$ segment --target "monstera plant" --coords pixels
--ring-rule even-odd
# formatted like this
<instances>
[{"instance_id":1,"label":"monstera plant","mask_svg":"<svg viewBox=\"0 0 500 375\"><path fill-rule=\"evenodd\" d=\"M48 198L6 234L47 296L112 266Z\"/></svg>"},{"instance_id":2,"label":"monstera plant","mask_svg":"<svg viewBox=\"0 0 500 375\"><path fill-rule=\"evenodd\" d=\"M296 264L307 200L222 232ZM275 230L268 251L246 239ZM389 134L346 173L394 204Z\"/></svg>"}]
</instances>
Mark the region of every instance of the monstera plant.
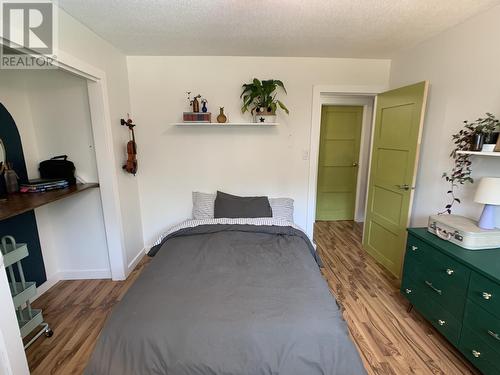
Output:
<instances>
[{"instance_id":1,"label":"monstera plant","mask_svg":"<svg viewBox=\"0 0 500 375\"><path fill-rule=\"evenodd\" d=\"M261 80L254 78L252 82L247 84L242 84L243 91L240 97L243 99L242 113L249 111L257 117L274 116L278 107L282 109L285 113L289 114L289 110L284 103L277 99L277 90L280 89L286 94L286 90L282 81L272 79L259 81ZM259 122L268 122L262 120Z\"/></svg>"}]
</instances>

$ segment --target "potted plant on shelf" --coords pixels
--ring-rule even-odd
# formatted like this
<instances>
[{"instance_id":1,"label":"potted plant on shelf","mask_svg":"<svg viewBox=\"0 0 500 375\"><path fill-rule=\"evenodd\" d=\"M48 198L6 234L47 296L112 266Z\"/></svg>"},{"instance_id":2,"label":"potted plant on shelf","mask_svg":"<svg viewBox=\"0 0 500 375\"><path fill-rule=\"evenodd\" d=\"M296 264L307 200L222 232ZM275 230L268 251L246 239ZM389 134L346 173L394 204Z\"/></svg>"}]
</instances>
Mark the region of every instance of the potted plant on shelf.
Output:
<instances>
[{"instance_id":1,"label":"potted plant on shelf","mask_svg":"<svg viewBox=\"0 0 500 375\"><path fill-rule=\"evenodd\" d=\"M279 107L289 115L289 110L281 101L276 98L277 94L275 91L280 87L286 95L287 92L282 81L273 79L260 81L254 77L252 83L243 84L243 91L240 97L243 101L243 105L241 109L243 114L249 110L254 117L254 122L259 123L272 123L276 122L276 110Z\"/></svg>"},{"instance_id":2,"label":"potted plant on shelf","mask_svg":"<svg viewBox=\"0 0 500 375\"><path fill-rule=\"evenodd\" d=\"M485 140L493 140L496 130L500 122L492 113L486 113L486 117L478 119L472 122L467 121L463 121L464 127L455 134L451 135L454 147L450 155L453 160L453 166L450 172L445 172L441 175L449 184L449 189L447 193L450 199L443 210L438 214L451 214L453 206L457 203L461 203L460 199L456 196L456 191L458 187L467 183L473 183L471 166L470 155L462 151L484 151L483 144Z\"/></svg>"},{"instance_id":3,"label":"potted plant on shelf","mask_svg":"<svg viewBox=\"0 0 500 375\"><path fill-rule=\"evenodd\" d=\"M496 119L494 115L490 113L486 113L486 117L477 119L477 120L471 123L466 123L466 128L468 127L472 132L471 146L470 149L472 151L493 151L497 140L498 134L497 128L500 122Z\"/></svg>"}]
</instances>

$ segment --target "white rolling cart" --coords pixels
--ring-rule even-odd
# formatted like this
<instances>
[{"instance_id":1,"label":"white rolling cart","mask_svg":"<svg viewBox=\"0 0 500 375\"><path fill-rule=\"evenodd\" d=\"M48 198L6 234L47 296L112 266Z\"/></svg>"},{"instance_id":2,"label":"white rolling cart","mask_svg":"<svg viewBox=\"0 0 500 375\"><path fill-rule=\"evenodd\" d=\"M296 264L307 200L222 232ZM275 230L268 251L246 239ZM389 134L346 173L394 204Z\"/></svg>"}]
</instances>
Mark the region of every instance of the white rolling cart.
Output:
<instances>
[{"instance_id":1,"label":"white rolling cart","mask_svg":"<svg viewBox=\"0 0 500 375\"><path fill-rule=\"evenodd\" d=\"M25 349L44 333L46 337L51 337L53 333L49 326L43 319L42 310L32 308L30 301L36 294L36 286L35 282L26 281L24 275L21 260L25 258L29 255L27 245L23 243L16 243L15 239L11 236L3 236L0 241L0 250L2 253L6 270L9 277L9 284L10 290L16 310L16 314L22 338L24 338L41 326L42 328L24 345ZM17 268L17 275L15 269L15 268Z\"/></svg>"}]
</instances>

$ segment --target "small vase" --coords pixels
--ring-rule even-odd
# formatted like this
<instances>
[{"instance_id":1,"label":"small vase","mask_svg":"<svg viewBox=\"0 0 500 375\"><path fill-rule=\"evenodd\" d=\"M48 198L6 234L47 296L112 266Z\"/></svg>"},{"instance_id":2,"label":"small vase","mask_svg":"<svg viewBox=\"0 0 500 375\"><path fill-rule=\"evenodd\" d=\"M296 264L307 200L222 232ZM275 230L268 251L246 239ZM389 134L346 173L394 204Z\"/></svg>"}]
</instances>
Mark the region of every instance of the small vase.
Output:
<instances>
[{"instance_id":1,"label":"small vase","mask_svg":"<svg viewBox=\"0 0 500 375\"><path fill-rule=\"evenodd\" d=\"M19 191L18 177L15 171L9 167L9 169L6 169L4 173L4 177L6 186L7 193L12 194L10 193L15 193Z\"/></svg>"},{"instance_id":2,"label":"small vase","mask_svg":"<svg viewBox=\"0 0 500 375\"><path fill-rule=\"evenodd\" d=\"M225 114L224 113L224 107L220 107L220 113L217 117L217 122L220 123L225 123L227 122L227 118Z\"/></svg>"},{"instance_id":3,"label":"small vase","mask_svg":"<svg viewBox=\"0 0 500 375\"><path fill-rule=\"evenodd\" d=\"M7 189L5 179L5 172L1 172L0 175L0 201L6 200L7 198Z\"/></svg>"},{"instance_id":4,"label":"small vase","mask_svg":"<svg viewBox=\"0 0 500 375\"><path fill-rule=\"evenodd\" d=\"M206 105L206 103L208 102L204 101L202 103L202 112L205 113L209 110L208 109Z\"/></svg>"},{"instance_id":5,"label":"small vase","mask_svg":"<svg viewBox=\"0 0 500 375\"><path fill-rule=\"evenodd\" d=\"M475 133L472 137L472 141L470 149L472 151L481 151L484 143L484 134L482 133Z\"/></svg>"}]
</instances>

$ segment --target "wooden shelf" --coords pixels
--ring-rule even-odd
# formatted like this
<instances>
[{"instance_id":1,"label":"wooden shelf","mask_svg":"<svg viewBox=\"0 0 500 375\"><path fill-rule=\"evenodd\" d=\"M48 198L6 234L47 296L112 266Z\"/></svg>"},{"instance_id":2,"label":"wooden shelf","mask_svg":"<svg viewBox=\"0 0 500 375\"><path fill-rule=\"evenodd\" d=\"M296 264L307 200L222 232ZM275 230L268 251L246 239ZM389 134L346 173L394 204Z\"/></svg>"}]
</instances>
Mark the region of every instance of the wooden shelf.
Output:
<instances>
[{"instance_id":1,"label":"wooden shelf","mask_svg":"<svg viewBox=\"0 0 500 375\"><path fill-rule=\"evenodd\" d=\"M256 123L252 122L244 123L201 123L191 122L193 123L187 122L182 122L178 123L171 123L171 125L176 126L191 126L212 127L221 127L242 126L258 126L256 127L274 126L279 125L279 123Z\"/></svg>"},{"instance_id":2,"label":"wooden shelf","mask_svg":"<svg viewBox=\"0 0 500 375\"><path fill-rule=\"evenodd\" d=\"M99 187L99 183L88 183L84 184L76 184L64 189L54 190L46 192L36 193L17 193L8 195L7 201L0 201L0 220L4 220L12 217L32 210L55 201L62 199L89 189Z\"/></svg>"},{"instance_id":3,"label":"wooden shelf","mask_svg":"<svg viewBox=\"0 0 500 375\"><path fill-rule=\"evenodd\" d=\"M457 151L457 154L461 154L476 155L481 156L496 157L500 157L500 152L486 152L468 151Z\"/></svg>"}]
</instances>

